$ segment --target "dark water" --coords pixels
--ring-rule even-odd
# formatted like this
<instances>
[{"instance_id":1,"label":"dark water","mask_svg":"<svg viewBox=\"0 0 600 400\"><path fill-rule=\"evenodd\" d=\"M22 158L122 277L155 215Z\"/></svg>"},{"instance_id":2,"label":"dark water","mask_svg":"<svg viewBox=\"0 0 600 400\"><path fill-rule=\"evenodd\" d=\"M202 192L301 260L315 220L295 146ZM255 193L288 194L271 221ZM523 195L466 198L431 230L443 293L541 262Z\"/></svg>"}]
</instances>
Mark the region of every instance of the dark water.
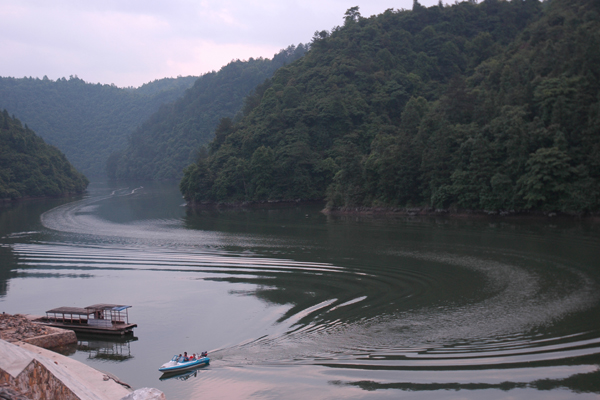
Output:
<instances>
[{"instance_id":1,"label":"dark water","mask_svg":"<svg viewBox=\"0 0 600 400\"><path fill-rule=\"evenodd\" d=\"M320 213L320 205L270 209L187 211L175 184L136 185L113 187L97 184L81 199L29 202L0 208L0 312L42 314L49 308L107 303L130 304L130 320L138 324L134 338L114 342L101 337L81 337L78 345L65 353L95 368L112 373L136 388L150 386L164 391L168 399L245 398L269 399L340 398L544 399L597 398L600 393L600 226L586 221L538 219L525 220L489 219L328 217ZM156 369L176 353L210 350L211 365L190 374L164 379Z\"/></svg>"}]
</instances>

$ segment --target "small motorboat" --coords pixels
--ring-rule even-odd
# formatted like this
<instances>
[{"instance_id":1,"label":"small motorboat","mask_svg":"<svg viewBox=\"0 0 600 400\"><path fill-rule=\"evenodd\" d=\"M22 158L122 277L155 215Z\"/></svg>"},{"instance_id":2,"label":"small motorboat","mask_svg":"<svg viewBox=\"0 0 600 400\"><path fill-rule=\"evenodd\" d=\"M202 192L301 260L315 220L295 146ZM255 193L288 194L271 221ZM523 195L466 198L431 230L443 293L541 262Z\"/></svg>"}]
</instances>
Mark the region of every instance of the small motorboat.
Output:
<instances>
[{"instance_id":1,"label":"small motorboat","mask_svg":"<svg viewBox=\"0 0 600 400\"><path fill-rule=\"evenodd\" d=\"M187 361L183 361L183 357L175 355L170 361L162 365L159 369L160 372L166 373L179 372L193 369L203 365L208 365L211 359L205 355L199 358L191 358Z\"/></svg>"}]
</instances>

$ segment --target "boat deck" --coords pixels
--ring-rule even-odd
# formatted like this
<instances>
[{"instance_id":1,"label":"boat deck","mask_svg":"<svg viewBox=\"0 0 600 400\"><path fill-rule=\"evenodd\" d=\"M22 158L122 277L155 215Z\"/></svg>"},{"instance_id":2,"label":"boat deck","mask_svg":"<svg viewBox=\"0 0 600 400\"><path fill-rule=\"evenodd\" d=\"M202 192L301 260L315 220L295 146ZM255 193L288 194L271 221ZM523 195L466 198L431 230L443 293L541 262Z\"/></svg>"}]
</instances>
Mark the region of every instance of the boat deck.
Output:
<instances>
[{"instance_id":1,"label":"boat deck","mask_svg":"<svg viewBox=\"0 0 600 400\"><path fill-rule=\"evenodd\" d=\"M35 319L34 322L54 327L72 330L76 332L95 334L124 335L132 333L137 324L129 323L127 310L132 306L109 304L96 304L85 308L71 307L60 307L46 311L46 316Z\"/></svg>"},{"instance_id":2,"label":"boat deck","mask_svg":"<svg viewBox=\"0 0 600 400\"><path fill-rule=\"evenodd\" d=\"M34 322L49 326L72 330L76 332L95 334L100 334L123 335L133 333L133 328L137 327L137 324L116 324L109 326L93 326L84 321L58 321L44 317L34 320Z\"/></svg>"}]
</instances>

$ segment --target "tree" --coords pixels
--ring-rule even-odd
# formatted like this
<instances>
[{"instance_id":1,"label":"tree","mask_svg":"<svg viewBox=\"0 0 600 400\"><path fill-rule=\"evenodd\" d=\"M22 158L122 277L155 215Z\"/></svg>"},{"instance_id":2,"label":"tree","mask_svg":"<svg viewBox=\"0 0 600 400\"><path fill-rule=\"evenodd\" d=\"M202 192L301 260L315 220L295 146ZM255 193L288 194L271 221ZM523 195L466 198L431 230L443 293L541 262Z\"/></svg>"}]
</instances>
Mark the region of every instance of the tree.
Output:
<instances>
[{"instance_id":1,"label":"tree","mask_svg":"<svg viewBox=\"0 0 600 400\"><path fill-rule=\"evenodd\" d=\"M211 192L214 180L205 160L201 159L196 163L189 165L184 171L184 175L179 186L180 190L183 194L186 201L198 203L207 202L213 200L213 197Z\"/></svg>"},{"instance_id":2,"label":"tree","mask_svg":"<svg viewBox=\"0 0 600 400\"><path fill-rule=\"evenodd\" d=\"M56 148L47 144L31 130L27 126L23 127L19 121L9 117L5 109L2 114L3 128L0 134L0 199L25 197L30 196L56 196L83 192L89 183L86 177L76 171L63 154Z\"/></svg>"},{"instance_id":3,"label":"tree","mask_svg":"<svg viewBox=\"0 0 600 400\"><path fill-rule=\"evenodd\" d=\"M7 130L9 129L9 115L6 109L4 109L2 115L3 122L2 125L2 129Z\"/></svg>"},{"instance_id":4,"label":"tree","mask_svg":"<svg viewBox=\"0 0 600 400\"><path fill-rule=\"evenodd\" d=\"M526 173L518 180L517 184L521 188L519 193L526 202L525 207L530 209L540 207L546 210L560 210L560 201L564 199L568 193L570 178L578 171L569 164L570 158L565 152L556 147L550 148L540 148L536 152L531 154L527 163Z\"/></svg>"},{"instance_id":5,"label":"tree","mask_svg":"<svg viewBox=\"0 0 600 400\"><path fill-rule=\"evenodd\" d=\"M349 25L350 24L358 21L361 17L358 6L357 6L349 8L345 13L344 16L345 25Z\"/></svg>"},{"instance_id":6,"label":"tree","mask_svg":"<svg viewBox=\"0 0 600 400\"><path fill-rule=\"evenodd\" d=\"M251 179L251 188L252 198L256 200L263 200L269 198L274 184L275 158L273 150L269 147L261 146L255 150L252 156L250 165Z\"/></svg>"},{"instance_id":7,"label":"tree","mask_svg":"<svg viewBox=\"0 0 600 400\"><path fill-rule=\"evenodd\" d=\"M413 205L494 210L592 210L600 208L600 166L599 109L600 77L596 63L599 22L588 0L555 0L544 6L539 1L464 1L450 6L425 8L415 1L413 10L387 10L382 14L365 19L358 15L358 7L347 10L344 26L316 33L310 50L303 59L277 71L264 90L249 100L249 111L217 130L207 162L219 182L213 186L228 201L241 198L256 199L326 199L329 207L400 207Z\"/></svg>"}]
</instances>

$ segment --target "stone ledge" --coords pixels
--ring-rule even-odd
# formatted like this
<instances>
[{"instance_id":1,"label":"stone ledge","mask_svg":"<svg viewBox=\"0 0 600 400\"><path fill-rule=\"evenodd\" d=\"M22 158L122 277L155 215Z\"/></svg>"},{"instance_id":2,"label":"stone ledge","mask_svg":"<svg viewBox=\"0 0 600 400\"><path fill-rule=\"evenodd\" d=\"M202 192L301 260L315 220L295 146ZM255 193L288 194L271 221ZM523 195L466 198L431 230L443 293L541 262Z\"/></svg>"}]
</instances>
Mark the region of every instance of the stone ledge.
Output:
<instances>
[{"instance_id":1,"label":"stone ledge","mask_svg":"<svg viewBox=\"0 0 600 400\"><path fill-rule=\"evenodd\" d=\"M21 341L45 348L51 348L70 344L77 343L77 338L74 331L52 327L46 325L33 322L36 316L19 314L13 315L4 313L0 315L0 339L13 343Z\"/></svg>"},{"instance_id":2,"label":"stone ledge","mask_svg":"<svg viewBox=\"0 0 600 400\"><path fill-rule=\"evenodd\" d=\"M120 399L130 394L129 390L112 380L104 380L105 374L77 361L45 349L23 342L12 344L0 339L0 353L4 356L0 366L0 384L6 383L33 399L97 400L109 400Z\"/></svg>"},{"instance_id":3,"label":"stone ledge","mask_svg":"<svg viewBox=\"0 0 600 400\"><path fill-rule=\"evenodd\" d=\"M77 339L76 335L74 331L59 328L51 327L45 327L48 333L44 335L34 337L23 340L23 342L42 348L49 349L70 344L77 343Z\"/></svg>"},{"instance_id":4,"label":"stone ledge","mask_svg":"<svg viewBox=\"0 0 600 400\"><path fill-rule=\"evenodd\" d=\"M145 388L132 392L125 388L130 386L109 374L105 374L77 361L49 350L61 346L78 342L74 331L49 326L31 322L39 317L28 315L11 315L2 313L0 317L0 388L5 387L7 392L17 390L18 397L11 393L12 397L17 400L24 399L98 400L132 399L165 400L164 394L156 389Z\"/></svg>"}]
</instances>

